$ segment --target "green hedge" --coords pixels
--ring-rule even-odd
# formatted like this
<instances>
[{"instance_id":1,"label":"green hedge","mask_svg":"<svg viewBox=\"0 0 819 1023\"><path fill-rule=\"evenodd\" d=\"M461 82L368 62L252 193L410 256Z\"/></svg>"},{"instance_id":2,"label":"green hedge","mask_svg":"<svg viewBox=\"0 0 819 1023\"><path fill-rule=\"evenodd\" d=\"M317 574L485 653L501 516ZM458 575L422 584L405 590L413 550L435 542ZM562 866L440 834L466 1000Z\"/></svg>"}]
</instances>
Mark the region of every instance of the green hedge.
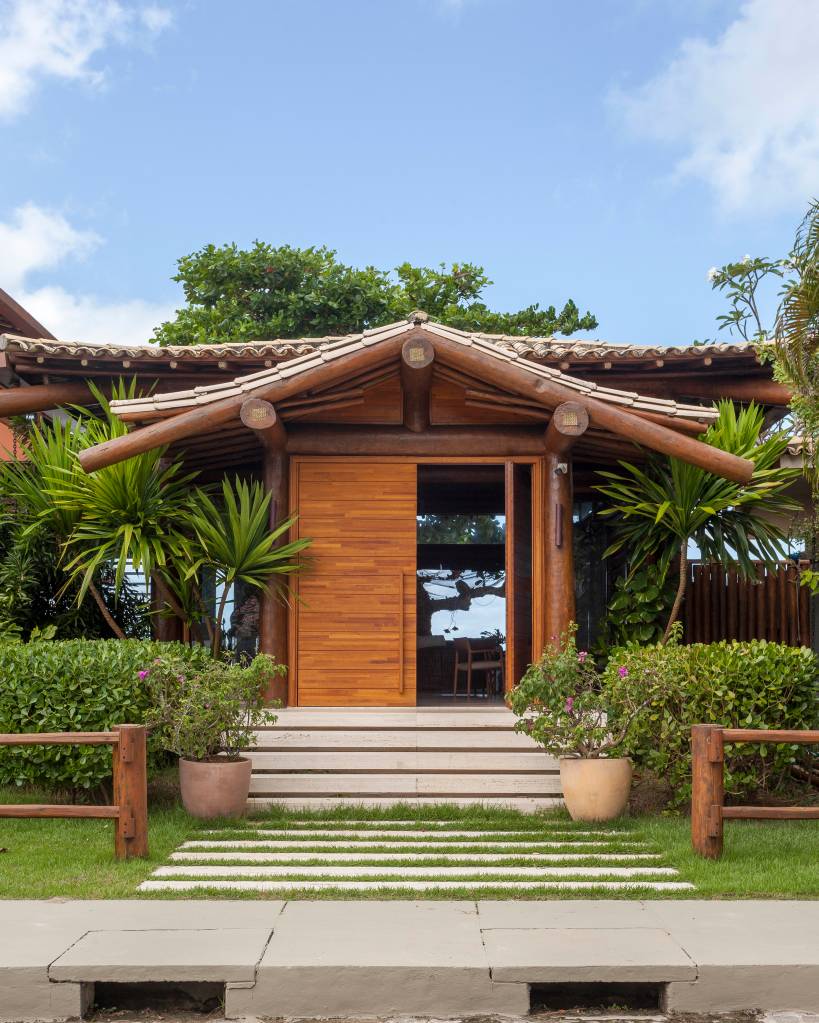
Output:
<instances>
[{"instance_id":1,"label":"green hedge","mask_svg":"<svg viewBox=\"0 0 819 1023\"><path fill-rule=\"evenodd\" d=\"M201 648L193 649L182 645L136 640L68 640L27 643L0 642L0 732L101 731L122 723L143 723L149 704L146 685L137 673L149 666L156 656L170 653L189 662L192 667L209 659L209 654ZM93 789L111 776L111 747L34 746L22 748L0 748L0 784L33 784L51 789ZM155 742L149 744L149 764L155 767L162 755Z\"/></svg>"},{"instance_id":2,"label":"green hedge","mask_svg":"<svg viewBox=\"0 0 819 1023\"><path fill-rule=\"evenodd\" d=\"M671 784L678 803L690 797L690 725L697 723L717 723L727 727L808 729L816 727L819 660L810 650L761 641L723 642L713 644L630 646L613 651L603 674L604 684L615 689L626 686L638 694L660 676L662 695L652 700L629 736L626 751L638 765L648 767ZM790 745L726 744L726 793L744 796L760 789L772 791L782 784L800 749Z\"/></svg>"}]
</instances>

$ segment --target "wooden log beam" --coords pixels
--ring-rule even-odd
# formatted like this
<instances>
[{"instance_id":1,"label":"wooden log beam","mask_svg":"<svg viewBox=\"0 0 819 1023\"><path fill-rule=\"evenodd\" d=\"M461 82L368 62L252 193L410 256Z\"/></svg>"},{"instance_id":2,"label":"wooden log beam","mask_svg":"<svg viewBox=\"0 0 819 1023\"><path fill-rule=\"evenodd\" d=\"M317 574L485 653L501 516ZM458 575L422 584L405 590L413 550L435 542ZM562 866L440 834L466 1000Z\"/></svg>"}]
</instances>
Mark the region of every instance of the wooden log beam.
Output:
<instances>
[{"instance_id":1,"label":"wooden log beam","mask_svg":"<svg viewBox=\"0 0 819 1023\"><path fill-rule=\"evenodd\" d=\"M577 439L585 433L589 426L589 414L583 405L575 401L569 401L561 404L554 410L545 433L545 446L547 451L557 456L565 456L573 446Z\"/></svg>"},{"instance_id":2,"label":"wooden log beam","mask_svg":"<svg viewBox=\"0 0 819 1023\"><path fill-rule=\"evenodd\" d=\"M667 455L677 458L735 482L748 483L754 471L754 463L635 415L630 411L596 398L582 395L552 379L537 376L511 361L497 359L481 352L479 348L464 346L450 339L436 336L434 344L441 359L469 373L482 374L485 379L507 389L513 388L520 393L553 408L566 401L576 401L584 406L593 424Z\"/></svg>"},{"instance_id":3,"label":"wooden log beam","mask_svg":"<svg viewBox=\"0 0 819 1023\"><path fill-rule=\"evenodd\" d=\"M702 435L708 428L709 422L697 422L692 420L639 410L632 410L633 414L649 421L663 425L672 430L698 437Z\"/></svg>"},{"instance_id":4,"label":"wooden log beam","mask_svg":"<svg viewBox=\"0 0 819 1023\"><path fill-rule=\"evenodd\" d=\"M671 399L684 396L713 400L723 398L743 402L755 400L758 404L784 406L788 404L792 395L789 389L779 382L764 377L742 378L735 375L723 377L704 368L698 373L666 373L659 375L649 371L644 374L612 374L611 385L634 390L642 394L662 397Z\"/></svg>"},{"instance_id":5,"label":"wooden log beam","mask_svg":"<svg viewBox=\"0 0 819 1023\"><path fill-rule=\"evenodd\" d=\"M406 428L415 433L425 432L430 426L430 392L433 374L434 350L432 343L423 336L413 339L409 339L402 345L400 374L403 406L403 423Z\"/></svg>"},{"instance_id":6,"label":"wooden log beam","mask_svg":"<svg viewBox=\"0 0 819 1023\"><path fill-rule=\"evenodd\" d=\"M572 465L562 453L547 451L544 461L545 484L544 507L544 545L545 555L544 578L544 619L546 642L556 647L565 635L576 615L572 526L573 496Z\"/></svg>"},{"instance_id":7,"label":"wooden log beam","mask_svg":"<svg viewBox=\"0 0 819 1023\"><path fill-rule=\"evenodd\" d=\"M250 397L243 402L240 409L240 418L242 423L250 429L254 431L259 441L268 451L284 449L287 437L285 428L273 405L264 399Z\"/></svg>"},{"instance_id":8,"label":"wooden log beam","mask_svg":"<svg viewBox=\"0 0 819 1023\"><path fill-rule=\"evenodd\" d=\"M543 455L543 427L514 426L491 427L432 427L424 433L414 433L400 426L390 427L312 425L295 427L288 430L287 450L289 454L356 455L486 456L491 457L512 457L518 455Z\"/></svg>"},{"instance_id":9,"label":"wooden log beam","mask_svg":"<svg viewBox=\"0 0 819 1023\"><path fill-rule=\"evenodd\" d=\"M403 334L381 342L376 350L369 348L360 349L297 374L262 384L250 391L238 394L172 416L85 450L79 456L80 465L89 473L147 451L182 439L209 431L239 417L241 406L248 397L257 397L276 402L303 392L344 380L369 368L377 361L386 362L398 355L405 338Z\"/></svg>"},{"instance_id":10,"label":"wooden log beam","mask_svg":"<svg viewBox=\"0 0 819 1023\"><path fill-rule=\"evenodd\" d=\"M264 450L262 469L263 488L270 496L268 527L271 531L287 515L289 462L286 452L287 432L275 408L268 400L250 397L243 402L240 412L240 420L255 433ZM278 664L286 665L288 661L288 609L274 579L261 591L259 609L259 651L273 657ZM265 695L268 702L287 702L287 680L277 674L269 681Z\"/></svg>"},{"instance_id":11,"label":"wooden log beam","mask_svg":"<svg viewBox=\"0 0 819 1023\"><path fill-rule=\"evenodd\" d=\"M17 387L0 390L0 418L50 410L59 406L95 402L87 383L70 382L66 383L42 384L25 387Z\"/></svg>"},{"instance_id":12,"label":"wooden log beam","mask_svg":"<svg viewBox=\"0 0 819 1023\"><path fill-rule=\"evenodd\" d=\"M289 621L288 606L277 586L275 580L271 580L267 587L260 592L259 645L260 652L268 654L279 664L288 665L288 641ZM284 449L267 446L264 453L263 470L263 485L271 497L269 509L269 527L272 529L287 516L289 509L288 501L289 485L289 459ZM276 675L269 682L266 692L268 702L278 701L283 704L287 703L288 686L286 676Z\"/></svg>"}]
</instances>

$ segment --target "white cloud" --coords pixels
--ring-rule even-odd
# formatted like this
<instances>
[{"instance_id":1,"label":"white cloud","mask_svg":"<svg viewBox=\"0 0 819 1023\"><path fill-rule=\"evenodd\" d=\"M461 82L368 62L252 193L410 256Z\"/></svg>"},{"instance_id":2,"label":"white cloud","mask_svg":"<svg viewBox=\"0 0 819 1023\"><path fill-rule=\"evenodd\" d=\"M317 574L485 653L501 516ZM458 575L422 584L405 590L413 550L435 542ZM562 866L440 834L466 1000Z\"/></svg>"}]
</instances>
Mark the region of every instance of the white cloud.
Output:
<instances>
[{"instance_id":1,"label":"white cloud","mask_svg":"<svg viewBox=\"0 0 819 1023\"><path fill-rule=\"evenodd\" d=\"M104 80L104 73L90 64L93 57L112 43L124 44L137 40L140 34L156 35L171 23L172 15L167 9L154 5L137 8L121 4L115 0L0 0L0 117L11 118L24 112L41 79L50 77L98 85Z\"/></svg>"},{"instance_id":2,"label":"white cloud","mask_svg":"<svg viewBox=\"0 0 819 1023\"><path fill-rule=\"evenodd\" d=\"M13 296L41 323L60 339L102 343L139 344L151 342L153 329L173 315L175 307L171 304L153 303L140 299L135 299L118 302L106 302L93 295L72 295L60 286L47 286L35 290L19 292Z\"/></svg>"},{"instance_id":3,"label":"white cloud","mask_svg":"<svg viewBox=\"0 0 819 1023\"><path fill-rule=\"evenodd\" d=\"M737 17L715 41L695 37L684 41L674 59L661 73L630 93L618 92L612 97L615 105L636 135L677 146L683 151L675 167L676 176L696 178L709 185L724 208L735 211L794 206L800 209L817 190L819 179L819 67L815 45L819 34L819 4L814 0L745 0Z\"/></svg>"},{"instance_id":4,"label":"white cloud","mask_svg":"<svg viewBox=\"0 0 819 1023\"><path fill-rule=\"evenodd\" d=\"M30 286L30 277L33 273L54 268L67 259L83 259L104 242L93 232L79 230L72 226L62 214L28 203L12 212L8 222L0 222L0 287L7 291L56 336L68 340L132 344L150 341L153 328L173 314L174 306L168 303L154 303L139 299L110 302L91 294L74 295L59 285Z\"/></svg>"},{"instance_id":5,"label":"white cloud","mask_svg":"<svg viewBox=\"0 0 819 1023\"><path fill-rule=\"evenodd\" d=\"M60 213L39 207L32 203L28 203L13 211L10 221L6 223L0 222L0 284L6 290L13 291L21 287L27 275L36 270L47 269L57 265L69 256L83 258L101 243L101 239L93 232L76 230Z\"/></svg>"}]
</instances>

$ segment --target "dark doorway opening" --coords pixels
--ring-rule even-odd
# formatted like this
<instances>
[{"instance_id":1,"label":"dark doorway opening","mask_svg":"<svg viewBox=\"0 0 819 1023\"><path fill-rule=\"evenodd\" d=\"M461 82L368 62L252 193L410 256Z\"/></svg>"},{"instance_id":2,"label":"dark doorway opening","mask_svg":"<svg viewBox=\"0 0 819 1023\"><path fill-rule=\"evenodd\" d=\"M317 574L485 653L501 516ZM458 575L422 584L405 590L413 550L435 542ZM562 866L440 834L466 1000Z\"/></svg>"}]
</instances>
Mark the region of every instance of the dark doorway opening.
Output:
<instances>
[{"instance_id":1,"label":"dark doorway opening","mask_svg":"<svg viewBox=\"0 0 819 1023\"><path fill-rule=\"evenodd\" d=\"M507 643L506 486L504 465L475 464L418 465L417 647L417 691L420 704L502 703L505 686L505 663Z\"/></svg>"}]
</instances>

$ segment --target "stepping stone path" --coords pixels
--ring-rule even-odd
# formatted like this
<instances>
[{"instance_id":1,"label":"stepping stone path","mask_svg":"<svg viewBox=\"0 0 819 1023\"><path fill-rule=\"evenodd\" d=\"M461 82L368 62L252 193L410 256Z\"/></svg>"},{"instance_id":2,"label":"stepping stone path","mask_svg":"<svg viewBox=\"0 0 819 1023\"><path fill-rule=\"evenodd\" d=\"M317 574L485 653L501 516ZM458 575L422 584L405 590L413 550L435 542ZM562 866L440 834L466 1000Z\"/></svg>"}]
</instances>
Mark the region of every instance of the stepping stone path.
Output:
<instances>
[{"instance_id":1,"label":"stepping stone path","mask_svg":"<svg viewBox=\"0 0 819 1023\"><path fill-rule=\"evenodd\" d=\"M292 896L329 890L341 896L360 891L440 893L449 898L456 891L475 898L491 892L530 893L607 891L691 891L694 886L679 879L678 871L664 862L662 855L632 832L605 827L576 829L564 822L533 821L531 827L494 829L491 823L356 820L258 821L230 830L197 832L198 837L182 844L138 889L143 892L246 891Z\"/></svg>"}]
</instances>

